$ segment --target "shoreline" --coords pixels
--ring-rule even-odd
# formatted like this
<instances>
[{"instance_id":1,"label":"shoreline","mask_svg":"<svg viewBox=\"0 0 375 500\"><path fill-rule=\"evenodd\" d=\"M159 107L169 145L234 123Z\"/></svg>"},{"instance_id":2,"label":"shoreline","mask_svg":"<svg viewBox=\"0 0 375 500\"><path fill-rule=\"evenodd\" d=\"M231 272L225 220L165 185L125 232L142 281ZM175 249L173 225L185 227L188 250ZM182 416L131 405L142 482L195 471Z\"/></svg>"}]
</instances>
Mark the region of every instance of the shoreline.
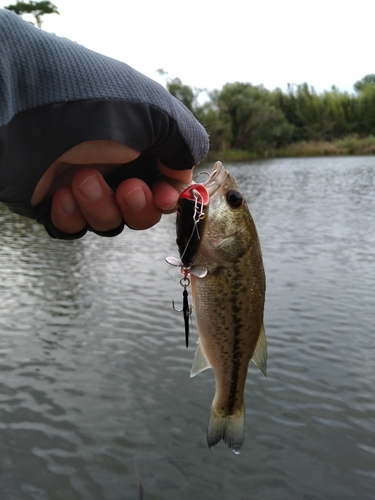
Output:
<instances>
[{"instance_id":1,"label":"shoreline","mask_svg":"<svg viewBox=\"0 0 375 500\"><path fill-rule=\"evenodd\" d=\"M230 149L219 151L210 151L204 161L215 161L218 157L223 161L247 161L271 158L302 157L339 156L366 156L375 155L375 136L370 136L363 138L359 138L356 136L347 136L347 137L330 141L305 141L291 144L285 147L275 150L268 151L264 153L255 153L250 151Z\"/></svg>"}]
</instances>

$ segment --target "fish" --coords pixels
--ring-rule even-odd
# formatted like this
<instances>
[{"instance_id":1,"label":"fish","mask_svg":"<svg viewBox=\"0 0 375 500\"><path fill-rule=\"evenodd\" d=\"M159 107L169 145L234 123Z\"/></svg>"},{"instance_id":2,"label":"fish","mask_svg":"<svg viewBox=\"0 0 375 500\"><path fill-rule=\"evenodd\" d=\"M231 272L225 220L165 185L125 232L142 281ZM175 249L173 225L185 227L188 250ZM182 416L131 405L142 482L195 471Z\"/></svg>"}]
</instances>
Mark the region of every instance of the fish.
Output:
<instances>
[{"instance_id":1,"label":"fish","mask_svg":"<svg viewBox=\"0 0 375 500\"><path fill-rule=\"evenodd\" d=\"M200 235L199 244L194 247L195 255L190 267L190 276L194 311L199 338L190 377L194 376L206 369L212 367L215 377L216 389L211 408L207 434L207 446L212 448L222 440L235 454L239 454L244 442L245 418L244 391L250 359L251 359L266 376L267 356L267 343L263 324L266 282L261 249L257 230L244 197L236 180L224 167L221 162L216 162L205 186L209 195L209 201L205 207L205 225ZM185 228L181 225L177 229L181 239ZM194 268L201 271L194 274ZM180 214L179 221L185 220Z\"/></svg>"}]
</instances>

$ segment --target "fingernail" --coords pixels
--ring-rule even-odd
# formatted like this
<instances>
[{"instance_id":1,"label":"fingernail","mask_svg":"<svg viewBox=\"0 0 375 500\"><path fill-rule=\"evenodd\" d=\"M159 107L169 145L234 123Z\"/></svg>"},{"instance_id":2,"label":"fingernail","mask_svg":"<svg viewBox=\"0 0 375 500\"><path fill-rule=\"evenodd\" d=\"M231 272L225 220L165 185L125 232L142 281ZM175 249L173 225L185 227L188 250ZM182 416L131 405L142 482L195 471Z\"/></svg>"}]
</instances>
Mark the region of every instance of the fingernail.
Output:
<instances>
[{"instance_id":1,"label":"fingernail","mask_svg":"<svg viewBox=\"0 0 375 500\"><path fill-rule=\"evenodd\" d=\"M71 215L76 211L77 205L77 204L73 196L69 195L61 201L61 206L63 210L67 215Z\"/></svg>"},{"instance_id":2,"label":"fingernail","mask_svg":"<svg viewBox=\"0 0 375 500\"><path fill-rule=\"evenodd\" d=\"M129 192L123 199L126 204L130 209L135 210L139 210L143 209L146 205L147 202L145 194L142 188L135 188Z\"/></svg>"},{"instance_id":3,"label":"fingernail","mask_svg":"<svg viewBox=\"0 0 375 500\"><path fill-rule=\"evenodd\" d=\"M82 195L90 201L95 201L99 199L103 194L103 190L96 176L93 175L86 178L78 187L78 188Z\"/></svg>"},{"instance_id":4,"label":"fingernail","mask_svg":"<svg viewBox=\"0 0 375 500\"><path fill-rule=\"evenodd\" d=\"M173 204L166 205L162 207L160 207L160 210L164 213L173 213L176 209L176 203L171 203Z\"/></svg>"}]
</instances>

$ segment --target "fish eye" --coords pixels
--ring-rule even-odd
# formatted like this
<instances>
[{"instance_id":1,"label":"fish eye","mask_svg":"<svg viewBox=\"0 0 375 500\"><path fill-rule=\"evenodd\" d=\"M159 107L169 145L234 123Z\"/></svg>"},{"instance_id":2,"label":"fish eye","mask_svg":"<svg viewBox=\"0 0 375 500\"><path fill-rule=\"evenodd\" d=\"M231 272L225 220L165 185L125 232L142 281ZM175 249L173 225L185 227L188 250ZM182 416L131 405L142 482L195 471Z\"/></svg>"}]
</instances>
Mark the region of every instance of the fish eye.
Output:
<instances>
[{"instance_id":1,"label":"fish eye","mask_svg":"<svg viewBox=\"0 0 375 500\"><path fill-rule=\"evenodd\" d=\"M243 197L241 193L239 191L235 190L229 190L226 195L226 199L229 205L233 208L237 208L241 206L243 201Z\"/></svg>"}]
</instances>

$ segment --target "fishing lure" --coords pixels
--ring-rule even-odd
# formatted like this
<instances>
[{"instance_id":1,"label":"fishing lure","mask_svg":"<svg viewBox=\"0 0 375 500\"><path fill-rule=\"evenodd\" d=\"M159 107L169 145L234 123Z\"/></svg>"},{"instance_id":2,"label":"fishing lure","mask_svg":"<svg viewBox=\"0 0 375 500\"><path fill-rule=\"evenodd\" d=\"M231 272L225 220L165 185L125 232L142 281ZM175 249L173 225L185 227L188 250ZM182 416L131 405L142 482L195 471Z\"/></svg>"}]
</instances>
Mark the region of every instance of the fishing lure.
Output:
<instances>
[{"instance_id":1,"label":"fishing lure","mask_svg":"<svg viewBox=\"0 0 375 500\"><path fill-rule=\"evenodd\" d=\"M206 225L209 202L209 196L207 190L203 184L195 184L183 191L180 196L177 205L177 210L176 229L177 237L176 242L179 250L181 262L185 268L190 268L195 259L200 243L201 238L200 236L203 232Z\"/></svg>"},{"instance_id":2,"label":"fishing lure","mask_svg":"<svg viewBox=\"0 0 375 500\"><path fill-rule=\"evenodd\" d=\"M189 275L193 274L198 277L203 277L207 274L207 270L202 266L193 266L194 261L198 251L202 235L206 226L209 204L209 196L204 184L193 184L181 193L177 205L176 233L177 235L176 242L179 250L180 258L171 257L167 257L166 260L170 265L180 267L182 277L179 282L183 288L183 304L182 309L176 309L173 300L172 304L175 311L183 313L185 332L185 338L186 348L189 344L189 318L192 312L192 307L189 303L188 298L188 287L190 283Z\"/></svg>"}]
</instances>

